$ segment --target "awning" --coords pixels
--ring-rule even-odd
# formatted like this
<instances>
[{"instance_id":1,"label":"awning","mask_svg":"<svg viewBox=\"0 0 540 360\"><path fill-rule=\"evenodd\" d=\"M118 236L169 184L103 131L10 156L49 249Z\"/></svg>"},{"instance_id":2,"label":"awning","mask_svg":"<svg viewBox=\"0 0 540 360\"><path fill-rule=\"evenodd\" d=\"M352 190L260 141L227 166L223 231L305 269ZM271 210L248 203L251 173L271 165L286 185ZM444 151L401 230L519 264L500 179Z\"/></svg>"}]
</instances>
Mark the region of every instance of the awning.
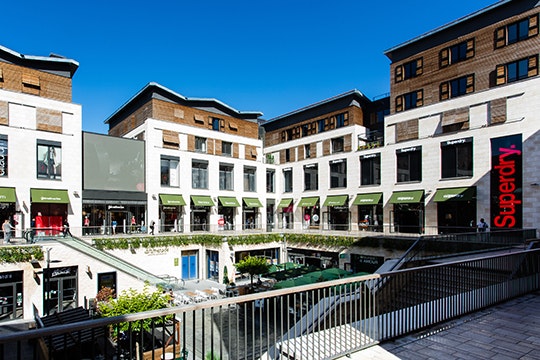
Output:
<instances>
[{"instance_id":1,"label":"awning","mask_svg":"<svg viewBox=\"0 0 540 360\"><path fill-rule=\"evenodd\" d=\"M31 189L31 199L32 203L49 203L68 204L69 202L68 190L61 190L39 189Z\"/></svg>"},{"instance_id":2,"label":"awning","mask_svg":"<svg viewBox=\"0 0 540 360\"><path fill-rule=\"evenodd\" d=\"M379 192L380 193L359 194L357 196L353 202L352 205L372 205L379 204L381 200L383 194Z\"/></svg>"},{"instance_id":3,"label":"awning","mask_svg":"<svg viewBox=\"0 0 540 360\"><path fill-rule=\"evenodd\" d=\"M414 191L405 191L393 192L393 193L389 201L389 202L393 204L408 203L417 203L421 202L424 192L423 190L418 190Z\"/></svg>"},{"instance_id":4,"label":"awning","mask_svg":"<svg viewBox=\"0 0 540 360\"><path fill-rule=\"evenodd\" d=\"M348 199L348 196L346 195L338 195L336 196L328 196L325 201L323 205L324 206L344 206Z\"/></svg>"},{"instance_id":5,"label":"awning","mask_svg":"<svg viewBox=\"0 0 540 360\"><path fill-rule=\"evenodd\" d=\"M263 207L262 203L256 198L243 198L243 200L245 204L247 207L258 208Z\"/></svg>"},{"instance_id":6,"label":"awning","mask_svg":"<svg viewBox=\"0 0 540 360\"><path fill-rule=\"evenodd\" d=\"M182 195L181 195L160 194L161 203L164 205L175 206L182 206L186 205L186 203Z\"/></svg>"},{"instance_id":7,"label":"awning","mask_svg":"<svg viewBox=\"0 0 540 360\"><path fill-rule=\"evenodd\" d=\"M195 206L207 206L207 207L211 206L215 206L215 205L210 196L193 196L192 194L191 199Z\"/></svg>"},{"instance_id":8,"label":"awning","mask_svg":"<svg viewBox=\"0 0 540 360\"><path fill-rule=\"evenodd\" d=\"M298 203L298 207L311 207L316 205L319 200L319 197L303 197L305 198L301 198L300 202Z\"/></svg>"},{"instance_id":9,"label":"awning","mask_svg":"<svg viewBox=\"0 0 540 360\"><path fill-rule=\"evenodd\" d=\"M438 189L435 194L433 198L433 202L457 201L468 201L473 200L476 196L476 187L462 187L460 188L452 188Z\"/></svg>"},{"instance_id":10,"label":"awning","mask_svg":"<svg viewBox=\"0 0 540 360\"><path fill-rule=\"evenodd\" d=\"M293 199L291 198L284 198L283 200L282 198L278 205L278 208L284 208L288 207L291 203Z\"/></svg>"},{"instance_id":11,"label":"awning","mask_svg":"<svg viewBox=\"0 0 540 360\"><path fill-rule=\"evenodd\" d=\"M13 188L0 188L0 203L15 203L16 201L15 189Z\"/></svg>"},{"instance_id":12,"label":"awning","mask_svg":"<svg viewBox=\"0 0 540 360\"><path fill-rule=\"evenodd\" d=\"M218 197L219 201L223 207L239 207L240 205L238 201L235 197L226 197L220 196L222 197Z\"/></svg>"}]
</instances>

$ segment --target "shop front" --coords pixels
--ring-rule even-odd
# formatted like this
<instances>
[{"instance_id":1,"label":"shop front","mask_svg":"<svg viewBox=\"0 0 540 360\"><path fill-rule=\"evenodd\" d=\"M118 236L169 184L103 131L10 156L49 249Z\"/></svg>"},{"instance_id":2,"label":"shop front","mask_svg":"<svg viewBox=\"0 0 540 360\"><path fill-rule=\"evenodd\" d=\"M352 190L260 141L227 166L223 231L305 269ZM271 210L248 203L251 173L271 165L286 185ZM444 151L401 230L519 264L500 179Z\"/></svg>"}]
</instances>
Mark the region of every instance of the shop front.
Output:
<instances>
[{"instance_id":1,"label":"shop front","mask_svg":"<svg viewBox=\"0 0 540 360\"><path fill-rule=\"evenodd\" d=\"M23 302L24 296L23 289L23 270L19 271L0 272L0 322L3 322L23 318Z\"/></svg>"},{"instance_id":2,"label":"shop front","mask_svg":"<svg viewBox=\"0 0 540 360\"><path fill-rule=\"evenodd\" d=\"M285 198L280 201L278 205L279 213L278 217L279 227L283 229L292 229L294 224L293 211L293 198Z\"/></svg>"},{"instance_id":3,"label":"shop front","mask_svg":"<svg viewBox=\"0 0 540 360\"><path fill-rule=\"evenodd\" d=\"M330 230L346 231L350 230L350 212L348 206L348 195L336 195L332 196L327 196L323 206L327 207L327 211L323 215L326 219L327 228Z\"/></svg>"},{"instance_id":4,"label":"shop front","mask_svg":"<svg viewBox=\"0 0 540 360\"><path fill-rule=\"evenodd\" d=\"M31 189L31 211L30 209L33 227L35 227L35 236L57 236L63 234L63 224L68 215L69 197L67 190L37 189Z\"/></svg>"},{"instance_id":5,"label":"shop front","mask_svg":"<svg viewBox=\"0 0 540 360\"><path fill-rule=\"evenodd\" d=\"M390 223L391 231L406 233L424 233L424 212L425 208L424 203L424 190L416 190L414 191L397 191L393 193L389 201L390 204L393 204L393 210L390 211Z\"/></svg>"},{"instance_id":6,"label":"shop front","mask_svg":"<svg viewBox=\"0 0 540 360\"><path fill-rule=\"evenodd\" d=\"M240 205L238 201L235 197L229 197L220 196L218 199L218 214L222 219L223 225L223 230L234 230L235 226L236 210Z\"/></svg>"},{"instance_id":7,"label":"shop front","mask_svg":"<svg viewBox=\"0 0 540 360\"><path fill-rule=\"evenodd\" d=\"M78 294L78 266L68 266L70 267L47 268L43 269L44 282L43 293L43 299L44 309L43 314L49 315L57 312L61 312L78 306L78 302L77 298Z\"/></svg>"},{"instance_id":8,"label":"shop front","mask_svg":"<svg viewBox=\"0 0 540 360\"><path fill-rule=\"evenodd\" d=\"M382 231L383 218L382 193L378 193L358 194L352 204L358 206L358 224L359 230L368 231Z\"/></svg>"},{"instance_id":9,"label":"shop front","mask_svg":"<svg viewBox=\"0 0 540 360\"><path fill-rule=\"evenodd\" d=\"M297 206L302 212L303 229L320 229L320 199L317 195L316 197L302 197Z\"/></svg>"},{"instance_id":10,"label":"shop front","mask_svg":"<svg viewBox=\"0 0 540 360\"><path fill-rule=\"evenodd\" d=\"M262 204L258 198L243 198L243 219L246 229L261 229L261 215L259 209L263 207Z\"/></svg>"},{"instance_id":11,"label":"shop front","mask_svg":"<svg viewBox=\"0 0 540 360\"><path fill-rule=\"evenodd\" d=\"M191 198L191 231L210 231L210 221L211 207L216 206L210 196L197 196L193 195Z\"/></svg>"},{"instance_id":12,"label":"shop front","mask_svg":"<svg viewBox=\"0 0 540 360\"><path fill-rule=\"evenodd\" d=\"M159 228L159 232L183 232L184 219L183 214L183 209L186 203L182 195L174 194L160 194L160 211Z\"/></svg>"},{"instance_id":13,"label":"shop front","mask_svg":"<svg viewBox=\"0 0 540 360\"><path fill-rule=\"evenodd\" d=\"M0 188L0 221L4 221L6 219L13 220L12 218L16 211L16 194L14 188Z\"/></svg>"},{"instance_id":14,"label":"shop front","mask_svg":"<svg viewBox=\"0 0 540 360\"><path fill-rule=\"evenodd\" d=\"M437 205L437 219L438 233L454 233L475 231L470 227L475 225L476 213L476 187L462 187L458 188L450 188L438 189L434 195L433 200Z\"/></svg>"}]
</instances>

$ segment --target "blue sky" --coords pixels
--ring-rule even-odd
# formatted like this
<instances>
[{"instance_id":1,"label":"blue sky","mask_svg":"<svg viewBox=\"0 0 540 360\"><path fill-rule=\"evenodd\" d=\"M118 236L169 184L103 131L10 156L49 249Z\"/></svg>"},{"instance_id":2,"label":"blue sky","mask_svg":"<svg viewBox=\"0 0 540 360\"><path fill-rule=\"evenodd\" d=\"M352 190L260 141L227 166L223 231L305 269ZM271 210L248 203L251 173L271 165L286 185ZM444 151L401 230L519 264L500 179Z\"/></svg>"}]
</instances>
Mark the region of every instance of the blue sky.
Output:
<instances>
[{"instance_id":1,"label":"blue sky","mask_svg":"<svg viewBox=\"0 0 540 360\"><path fill-rule=\"evenodd\" d=\"M185 96L215 98L239 110L263 112L266 120L355 88L372 98L389 92L389 60L382 54L385 50L470 13L492 4L498 0L457 0L446 2L429 0L385 1L338 0L330 1L278 0L242 1L159 1L122 0L66 1L21 0L4 2L0 44L22 54L47 56L52 52L78 61L80 66L73 79L73 101L83 106L83 130L105 134L108 129L102 122L149 82L156 82Z\"/></svg>"}]
</instances>

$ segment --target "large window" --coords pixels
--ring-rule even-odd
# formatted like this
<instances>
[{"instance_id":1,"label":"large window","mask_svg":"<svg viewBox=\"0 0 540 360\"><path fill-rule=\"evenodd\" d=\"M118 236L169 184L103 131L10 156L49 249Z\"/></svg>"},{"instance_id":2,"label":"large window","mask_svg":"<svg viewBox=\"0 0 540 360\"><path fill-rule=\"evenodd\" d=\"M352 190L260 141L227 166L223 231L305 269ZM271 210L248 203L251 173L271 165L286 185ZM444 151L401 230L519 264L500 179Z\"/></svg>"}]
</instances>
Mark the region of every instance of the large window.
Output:
<instances>
[{"instance_id":1,"label":"large window","mask_svg":"<svg viewBox=\"0 0 540 360\"><path fill-rule=\"evenodd\" d=\"M419 90L404 94L396 97L395 104L396 112L399 112L423 106L423 90Z\"/></svg>"},{"instance_id":2,"label":"large window","mask_svg":"<svg viewBox=\"0 0 540 360\"><path fill-rule=\"evenodd\" d=\"M7 136L3 135L0 135L0 177L7 177L8 175L8 141Z\"/></svg>"},{"instance_id":3,"label":"large window","mask_svg":"<svg viewBox=\"0 0 540 360\"><path fill-rule=\"evenodd\" d=\"M442 178L469 177L473 176L473 157L472 138L466 138L464 139L450 140L441 143L441 174Z\"/></svg>"},{"instance_id":4,"label":"large window","mask_svg":"<svg viewBox=\"0 0 540 360\"><path fill-rule=\"evenodd\" d=\"M464 41L446 48L442 49L439 54L439 64L440 68L464 61L470 58L474 57L475 51L475 39L470 39L465 41Z\"/></svg>"},{"instance_id":5,"label":"large window","mask_svg":"<svg viewBox=\"0 0 540 360\"><path fill-rule=\"evenodd\" d=\"M195 150L199 152L206 152L207 146L206 141L208 140L205 138L199 137L195 137Z\"/></svg>"},{"instance_id":6,"label":"large window","mask_svg":"<svg viewBox=\"0 0 540 360\"><path fill-rule=\"evenodd\" d=\"M376 154L364 155L360 157L361 167L361 185L381 185L381 171L380 154L378 153Z\"/></svg>"},{"instance_id":7,"label":"large window","mask_svg":"<svg viewBox=\"0 0 540 360\"><path fill-rule=\"evenodd\" d=\"M61 160L62 158L62 151L61 144L57 142L38 140L37 149L37 178L48 179L61 180L62 172Z\"/></svg>"},{"instance_id":8,"label":"large window","mask_svg":"<svg viewBox=\"0 0 540 360\"><path fill-rule=\"evenodd\" d=\"M304 147L304 151L305 157L306 159L311 158L311 144L305 144Z\"/></svg>"},{"instance_id":9,"label":"large window","mask_svg":"<svg viewBox=\"0 0 540 360\"><path fill-rule=\"evenodd\" d=\"M194 160L192 163L192 188L197 189L208 189L208 162Z\"/></svg>"},{"instance_id":10,"label":"large window","mask_svg":"<svg viewBox=\"0 0 540 360\"><path fill-rule=\"evenodd\" d=\"M335 138L331 140L332 149L332 153L344 152L344 138L342 137L338 137L340 138Z\"/></svg>"},{"instance_id":11,"label":"large window","mask_svg":"<svg viewBox=\"0 0 540 360\"><path fill-rule=\"evenodd\" d=\"M419 58L408 62L395 68L395 82L397 83L407 79L416 77L421 75L423 71L423 58Z\"/></svg>"},{"instance_id":12,"label":"large window","mask_svg":"<svg viewBox=\"0 0 540 360\"><path fill-rule=\"evenodd\" d=\"M234 190L233 174L234 170L234 166L231 164L220 164L219 173L219 189L222 190Z\"/></svg>"},{"instance_id":13,"label":"large window","mask_svg":"<svg viewBox=\"0 0 540 360\"><path fill-rule=\"evenodd\" d=\"M445 100L449 98L453 98L461 96L470 93L474 92L474 74L470 74L465 76L448 81L444 82L440 84L440 99Z\"/></svg>"},{"instance_id":14,"label":"large window","mask_svg":"<svg viewBox=\"0 0 540 360\"><path fill-rule=\"evenodd\" d=\"M290 162L291 160L291 154L290 156L291 150L289 149L285 149L285 162Z\"/></svg>"},{"instance_id":15,"label":"large window","mask_svg":"<svg viewBox=\"0 0 540 360\"><path fill-rule=\"evenodd\" d=\"M179 159L173 157L161 156L161 186L179 187Z\"/></svg>"},{"instance_id":16,"label":"large window","mask_svg":"<svg viewBox=\"0 0 540 360\"><path fill-rule=\"evenodd\" d=\"M421 164L421 146L412 147L404 149L400 149L396 151L397 163L397 182L422 181Z\"/></svg>"},{"instance_id":17,"label":"large window","mask_svg":"<svg viewBox=\"0 0 540 360\"><path fill-rule=\"evenodd\" d=\"M317 123L318 133L321 133L325 131L325 119L321 119L317 121Z\"/></svg>"},{"instance_id":18,"label":"large window","mask_svg":"<svg viewBox=\"0 0 540 360\"><path fill-rule=\"evenodd\" d=\"M496 29L495 32L495 48L499 48L528 39L529 38L538 35L538 13L529 17Z\"/></svg>"},{"instance_id":19,"label":"large window","mask_svg":"<svg viewBox=\"0 0 540 360\"><path fill-rule=\"evenodd\" d=\"M345 121L345 113L340 114L336 115L336 128L340 128L345 126L346 122Z\"/></svg>"},{"instance_id":20,"label":"large window","mask_svg":"<svg viewBox=\"0 0 540 360\"><path fill-rule=\"evenodd\" d=\"M256 168L252 167L244 167L244 191L255 192L256 190Z\"/></svg>"},{"instance_id":21,"label":"large window","mask_svg":"<svg viewBox=\"0 0 540 360\"><path fill-rule=\"evenodd\" d=\"M538 75L538 55L535 55L525 58L502 65L498 65L496 69L496 77L497 75L496 84L499 85L509 83L528 78L533 77Z\"/></svg>"},{"instance_id":22,"label":"large window","mask_svg":"<svg viewBox=\"0 0 540 360\"><path fill-rule=\"evenodd\" d=\"M266 174L266 188L268 193L274 193L275 191L275 170L271 169L267 169Z\"/></svg>"},{"instance_id":23,"label":"large window","mask_svg":"<svg viewBox=\"0 0 540 360\"><path fill-rule=\"evenodd\" d=\"M335 160L331 161L329 165L330 167L330 188L341 188L347 186L347 163L346 159Z\"/></svg>"},{"instance_id":24,"label":"large window","mask_svg":"<svg viewBox=\"0 0 540 360\"><path fill-rule=\"evenodd\" d=\"M307 191L314 190L318 190L318 164L310 164L304 166L304 190Z\"/></svg>"},{"instance_id":25,"label":"large window","mask_svg":"<svg viewBox=\"0 0 540 360\"><path fill-rule=\"evenodd\" d=\"M221 122L222 120L218 118L212 118L211 122L212 126L212 130L216 131L220 131L221 129Z\"/></svg>"},{"instance_id":26,"label":"large window","mask_svg":"<svg viewBox=\"0 0 540 360\"><path fill-rule=\"evenodd\" d=\"M290 168L283 170L284 186L284 192L288 193L293 191L293 178L292 169Z\"/></svg>"},{"instance_id":27,"label":"large window","mask_svg":"<svg viewBox=\"0 0 540 360\"><path fill-rule=\"evenodd\" d=\"M222 144L222 155L225 156L232 156L232 143L230 142L223 141Z\"/></svg>"}]
</instances>

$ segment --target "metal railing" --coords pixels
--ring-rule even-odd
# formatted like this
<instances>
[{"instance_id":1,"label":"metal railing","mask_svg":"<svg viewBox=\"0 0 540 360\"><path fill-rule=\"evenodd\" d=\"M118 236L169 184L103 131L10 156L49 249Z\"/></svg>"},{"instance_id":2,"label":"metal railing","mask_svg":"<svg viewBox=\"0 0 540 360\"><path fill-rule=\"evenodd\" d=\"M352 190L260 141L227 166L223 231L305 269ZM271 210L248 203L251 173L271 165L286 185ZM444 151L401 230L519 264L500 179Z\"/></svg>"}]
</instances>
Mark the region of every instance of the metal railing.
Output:
<instances>
[{"instance_id":1,"label":"metal railing","mask_svg":"<svg viewBox=\"0 0 540 360\"><path fill-rule=\"evenodd\" d=\"M158 359L163 358L186 359L262 359L312 358L332 359L426 327L540 289L540 249L536 249L397 271L343 279L286 289L260 292L254 287L249 288L250 294L237 297L210 300L158 310L109 318L105 318L11 333L3 332L0 336L0 358L27 359L31 358L68 359Z\"/></svg>"}]
</instances>

